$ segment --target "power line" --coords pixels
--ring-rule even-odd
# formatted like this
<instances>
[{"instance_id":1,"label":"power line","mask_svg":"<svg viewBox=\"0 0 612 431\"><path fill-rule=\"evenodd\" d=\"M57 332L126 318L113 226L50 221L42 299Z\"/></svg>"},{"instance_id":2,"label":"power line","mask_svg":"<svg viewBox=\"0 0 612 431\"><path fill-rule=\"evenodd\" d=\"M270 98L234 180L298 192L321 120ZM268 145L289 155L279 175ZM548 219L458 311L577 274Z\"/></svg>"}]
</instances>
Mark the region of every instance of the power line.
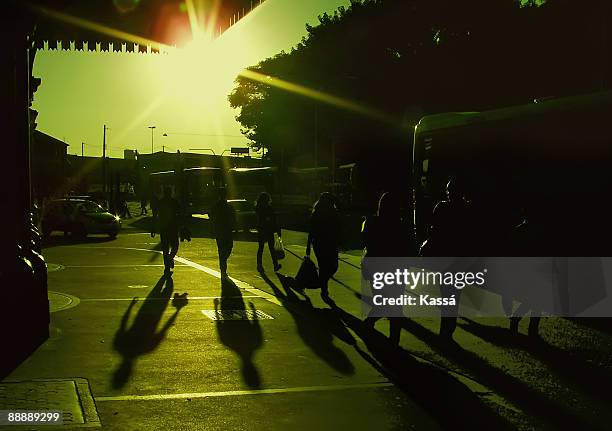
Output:
<instances>
[{"instance_id":1,"label":"power line","mask_svg":"<svg viewBox=\"0 0 612 431\"><path fill-rule=\"evenodd\" d=\"M195 136L216 137L240 138L245 138L246 140L246 137L242 135L236 135L216 134L210 134L190 133L170 132L166 132L167 135L182 135Z\"/></svg>"}]
</instances>

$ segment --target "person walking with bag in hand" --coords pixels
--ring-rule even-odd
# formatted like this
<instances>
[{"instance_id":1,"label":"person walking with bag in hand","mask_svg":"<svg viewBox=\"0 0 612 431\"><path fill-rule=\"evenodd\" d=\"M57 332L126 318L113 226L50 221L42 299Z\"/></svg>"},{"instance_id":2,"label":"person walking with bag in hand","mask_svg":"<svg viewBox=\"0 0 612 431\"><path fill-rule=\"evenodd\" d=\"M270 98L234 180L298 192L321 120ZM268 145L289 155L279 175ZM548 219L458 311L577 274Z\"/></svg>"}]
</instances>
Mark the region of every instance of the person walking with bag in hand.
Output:
<instances>
[{"instance_id":1,"label":"person walking with bag in hand","mask_svg":"<svg viewBox=\"0 0 612 431\"><path fill-rule=\"evenodd\" d=\"M330 192L325 192L320 195L319 200L315 203L311 218L306 253L307 259L310 256L311 244L315 254L319 268L319 283L321 290L321 296L326 302L330 300L328 289L328 283L330 278L334 275L338 268L339 239L338 234L340 230L340 222L338 212L335 205L335 198Z\"/></svg>"},{"instance_id":2,"label":"person walking with bag in hand","mask_svg":"<svg viewBox=\"0 0 612 431\"><path fill-rule=\"evenodd\" d=\"M281 237L281 230L277 223L276 217L271 203L271 197L267 192L262 192L259 196L257 200L255 209L257 217L258 243L257 258L257 269L260 273L264 271L262 260L265 245L267 242L273 263L275 273L282 267L278 262L277 256L275 250L275 234Z\"/></svg>"}]
</instances>

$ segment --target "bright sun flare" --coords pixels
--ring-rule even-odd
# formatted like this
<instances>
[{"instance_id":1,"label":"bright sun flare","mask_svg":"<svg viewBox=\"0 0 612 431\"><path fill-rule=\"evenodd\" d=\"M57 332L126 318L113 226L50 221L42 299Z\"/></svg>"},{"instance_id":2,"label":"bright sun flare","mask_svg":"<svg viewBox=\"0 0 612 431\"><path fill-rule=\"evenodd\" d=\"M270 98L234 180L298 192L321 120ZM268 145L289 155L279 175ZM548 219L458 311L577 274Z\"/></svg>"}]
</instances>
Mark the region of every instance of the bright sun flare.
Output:
<instances>
[{"instance_id":1,"label":"bright sun flare","mask_svg":"<svg viewBox=\"0 0 612 431\"><path fill-rule=\"evenodd\" d=\"M227 47L222 38L213 40L207 37L203 36L193 40L183 48L174 50L167 54L162 72L164 81L167 85L167 94L186 99L190 104L202 107L213 107L221 103L227 104L227 96L231 90L235 79L242 69L239 58L240 53L232 50Z\"/></svg>"}]
</instances>

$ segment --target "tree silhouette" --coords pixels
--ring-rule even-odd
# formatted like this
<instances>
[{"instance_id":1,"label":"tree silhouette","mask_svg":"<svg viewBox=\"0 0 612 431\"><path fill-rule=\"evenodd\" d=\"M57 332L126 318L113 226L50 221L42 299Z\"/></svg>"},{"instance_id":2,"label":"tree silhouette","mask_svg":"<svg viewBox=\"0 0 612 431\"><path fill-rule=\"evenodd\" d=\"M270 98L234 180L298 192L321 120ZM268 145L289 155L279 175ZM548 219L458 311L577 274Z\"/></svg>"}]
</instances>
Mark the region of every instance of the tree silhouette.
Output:
<instances>
[{"instance_id":1,"label":"tree silhouette","mask_svg":"<svg viewBox=\"0 0 612 431\"><path fill-rule=\"evenodd\" d=\"M326 104L241 76L229 98L231 106L241 110L237 118L254 147L267 149L269 160L278 165L283 158L285 165L312 166L314 161L314 142L318 141L318 162L329 167L333 143L337 164L356 161L377 174L371 180L382 184L403 181L410 164L412 128L423 114L453 111L474 111L531 102L534 98L577 94L609 88L612 57L609 42L610 6L603 0L570 1L566 0L528 1L506 0L352 0L348 8L341 7L333 14L322 14L316 26L306 26L307 34L290 52L282 52L251 67L253 71L337 96L387 113L398 121L390 124ZM379 169L381 163L390 169Z\"/></svg>"}]
</instances>

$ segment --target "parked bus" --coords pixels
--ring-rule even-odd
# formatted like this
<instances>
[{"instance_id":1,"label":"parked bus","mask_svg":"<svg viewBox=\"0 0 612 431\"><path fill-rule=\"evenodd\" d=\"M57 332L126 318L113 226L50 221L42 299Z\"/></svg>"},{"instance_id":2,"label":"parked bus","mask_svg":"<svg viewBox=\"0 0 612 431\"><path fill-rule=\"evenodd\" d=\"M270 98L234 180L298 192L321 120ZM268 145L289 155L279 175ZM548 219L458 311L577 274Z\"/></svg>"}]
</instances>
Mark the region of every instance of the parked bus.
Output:
<instances>
[{"instance_id":1,"label":"parked bus","mask_svg":"<svg viewBox=\"0 0 612 431\"><path fill-rule=\"evenodd\" d=\"M546 219L559 228L559 235L566 239L565 245L576 253L598 255L610 249L612 213L610 199L612 188L612 129L609 122L612 117L612 91L586 95L544 100L524 105L482 112L450 113L427 116L420 120L415 130L413 154L414 219L419 241L425 240L435 204L445 198L445 184L452 178L464 184L467 198L479 207L495 207L507 214L538 215L539 220Z\"/></svg>"},{"instance_id":2,"label":"parked bus","mask_svg":"<svg viewBox=\"0 0 612 431\"><path fill-rule=\"evenodd\" d=\"M272 196L276 208L292 212L303 210L309 212L313 204L318 198L321 192L331 188L329 168L325 167L307 168L292 168L282 171L276 167L266 166L268 167L244 168L233 168L226 170L225 179L228 189L228 197L235 199L244 199L253 203L261 192L267 192Z\"/></svg>"},{"instance_id":3,"label":"parked bus","mask_svg":"<svg viewBox=\"0 0 612 431\"><path fill-rule=\"evenodd\" d=\"M261 192L267 192L276 197L278 188L278 168L274 167L256 167L254 168L234 168L228 169L225 173L225 181L228 191L228 198L233 199L245 199L247 202L254 203Z\"/></svg>"},{"instance_id":4,"label":"parked bus","mask_svg":"<svg viewBox=\"0 0 612 431\"><path fill-rule=\"evenodd\" d=\"M168 171L157 172L150 174L150 186L153 193L159 194L162 188L166 186L172 187L174 195L181 202L188 214L207 214L211 207L215 202L218 196L218 189L224 186L222 172L220 168L212 167L195 167L183 169L182 172Z\"/></svg>"}]
</instances>

